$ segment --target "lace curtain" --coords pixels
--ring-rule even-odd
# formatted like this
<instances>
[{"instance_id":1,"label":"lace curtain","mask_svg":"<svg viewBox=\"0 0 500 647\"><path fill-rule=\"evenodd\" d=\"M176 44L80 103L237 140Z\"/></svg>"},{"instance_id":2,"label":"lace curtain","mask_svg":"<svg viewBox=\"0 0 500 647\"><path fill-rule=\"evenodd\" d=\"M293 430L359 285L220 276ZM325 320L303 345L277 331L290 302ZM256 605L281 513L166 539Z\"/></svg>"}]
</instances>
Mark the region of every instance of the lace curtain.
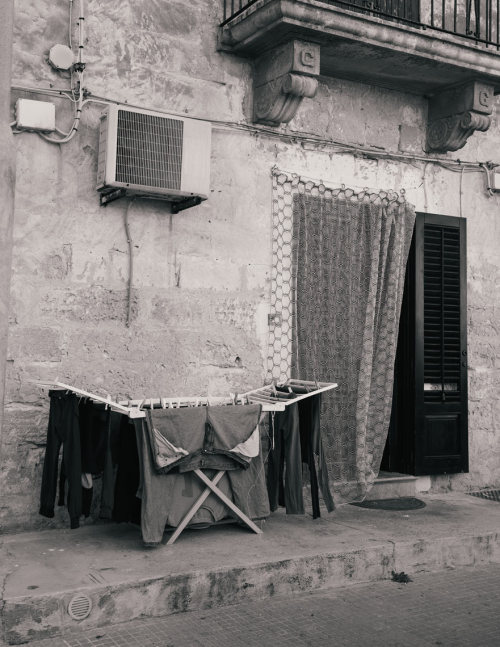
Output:
<instances>
[{"instance_id":1,"label":"lace curtain","mask_svg":"<svg viewBox=\"0 0 500 647\"><path fill-rule=\"evenodd\" d=\"M322 435L330 479L337 501L354 501L364 497L378 474L387 435L391 410L395 353L406 265L415 219L414 208L401 197L390 193L355 192L348 189L331 190L319 182L307 182L276 171L274 175L275 267L273 298L277 318L272 337L271 372L275 378L283 378L284 357L289 365L287 374L303 379L338 382L339 388L323 397ZM280 349L279 369L276 360L278 345Z\"/></svg>"}]
</instances>

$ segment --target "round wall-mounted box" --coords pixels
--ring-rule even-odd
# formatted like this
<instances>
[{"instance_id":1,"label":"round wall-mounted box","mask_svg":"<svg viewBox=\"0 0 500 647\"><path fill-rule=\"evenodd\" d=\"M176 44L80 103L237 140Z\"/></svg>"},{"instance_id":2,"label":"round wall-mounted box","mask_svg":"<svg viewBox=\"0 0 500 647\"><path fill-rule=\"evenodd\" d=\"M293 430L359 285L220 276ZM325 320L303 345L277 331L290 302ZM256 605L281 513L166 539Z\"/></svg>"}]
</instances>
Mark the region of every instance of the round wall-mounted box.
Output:
<instances>
[{"instance_id":1,"label":"round wall-mounted box","mask_svg":"<svg viewBox=\"0 0 500 647\"><path fill-rule=\"evenodd\" d=\"M49 62L55 69L62 70L67 70L73 65L74 61L74 55L72 50L68 46L60 44L56 44L50 49L49 54Z\"/></svg>"}]
</instances>

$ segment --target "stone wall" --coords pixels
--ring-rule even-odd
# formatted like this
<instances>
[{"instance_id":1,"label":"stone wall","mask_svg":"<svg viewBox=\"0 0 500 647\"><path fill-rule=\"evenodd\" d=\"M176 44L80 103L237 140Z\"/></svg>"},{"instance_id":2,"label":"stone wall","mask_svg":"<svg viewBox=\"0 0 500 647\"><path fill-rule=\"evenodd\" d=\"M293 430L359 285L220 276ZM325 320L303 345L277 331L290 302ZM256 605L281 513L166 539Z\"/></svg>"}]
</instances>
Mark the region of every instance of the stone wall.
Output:
<instances>
[{"instance_id":1,"label":"stone wall","mask_svg":"<svg viewBox=\"0 0 500 647\"><path fill-rule=\"evenodd\" d=\"M47 395L35 382L57 378L100 393L126 397L205 394L220 395L262 385L266 370L271 261L271 168L275 166L336 185L404 190L418 210L457 216L460 212L460 175L429 163L405 163L337 153L332 146L290 140L237 127L251 122L251 69L248 61L216 50L217 27L221 19L222 3L193 0L188 4L169 0L124 0L118 4L89 0L86 11L85 84L93 94L143 107L213 120L210 199L199 206L172 216L168 204L136 199L129 212L134 262L131 326L126 326L129 257L124 225L124 200L100 208L95 185L100 105L86 105L79 134L65 145L50 145L35 134L17 135L17 174L10 335L1 481L0 526L7 531L67 523L62 517L49 522L36 514L47 419ZM454 487L500 483L500 440L495 432L500 406L496 361L500 354L500 339L496 314L500 267L498 211L500 198L487 196L482 173L463 174L461 211L468 221L468 298L470 385L470 474L434 482ZM317 97L304 100L294 120L282 133L312 133L332 140L397 151L422 153L427 103L419 97L345 81L321 79ZM68 2L16 0L13 83L37 88L68 87L68 79L52 70L45 60L50 46L67 38ZM465 161L498 161L500 134L495 120L487 134L475 134L460 154ZM57 124L63 129L72 122L69 102L57 101Z\"/></svg>"}]
</instances>

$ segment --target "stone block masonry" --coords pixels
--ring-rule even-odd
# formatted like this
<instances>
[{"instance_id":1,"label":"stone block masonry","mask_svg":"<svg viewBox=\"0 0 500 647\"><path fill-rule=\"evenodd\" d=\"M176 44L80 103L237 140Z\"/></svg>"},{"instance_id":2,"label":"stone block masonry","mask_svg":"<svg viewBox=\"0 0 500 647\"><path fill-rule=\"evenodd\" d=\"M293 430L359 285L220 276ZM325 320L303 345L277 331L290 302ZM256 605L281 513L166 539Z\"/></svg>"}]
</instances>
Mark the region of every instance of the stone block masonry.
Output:
<instances>
[{"instance_id":1,"label":"stone block masonry","mask_svg":"<svg viewBox=\"0 0 500 647\"><path fill-rule=\"evenodd\" d=\"M36 527L46 522L36 512L47 416L47 397L34 382L57 378L100 393L126 397L205 394L218 395L262 385L266 372L272 262L272 166L339 186L401 190L419 211L465 216L468 220L471 471L467 481L479 486L500 479L500 438L493 434L499 402L496 361L500 332L495 321L499 260L498 196L487 196L482 175L456 174L432 164L396 160L368 159L313 140L318 138L373 147L378 151L422 153L427 118L424 98L346 80L319 77L315 100L305 97L289 125L260 134L250 130L253 107L253 68L247 59L217 50L217 33L223 9L217 2L123 1L117 5L101 0L86 3L85 84L92 93L131 105L214 121L212 135L210 197L202 204L174 216L164 202L136 199L129 212L133 265L130 324L127 328L129 249L123 221L126 203L120 200L101 209L95 188L100 115L105 105L85 105L78 134L67 144L53 146L31 132L14 139L17 164L5 422L2 436L0 524L4 530ZM15 84L32 87L67 87L68 80L46 64L48 48L67 39L68 2L15 0L13 74ZM459 153L471 161L497 160L500 134L494 128L475 136ZM71 102L55 99L57 126L64 130L71 125ZM491 414L483 415L485 397L491 398ZM12 92L12 109L16 98L27 93ZM293 139L306 133L312 141Z\"/></svg>"}]
</instances>

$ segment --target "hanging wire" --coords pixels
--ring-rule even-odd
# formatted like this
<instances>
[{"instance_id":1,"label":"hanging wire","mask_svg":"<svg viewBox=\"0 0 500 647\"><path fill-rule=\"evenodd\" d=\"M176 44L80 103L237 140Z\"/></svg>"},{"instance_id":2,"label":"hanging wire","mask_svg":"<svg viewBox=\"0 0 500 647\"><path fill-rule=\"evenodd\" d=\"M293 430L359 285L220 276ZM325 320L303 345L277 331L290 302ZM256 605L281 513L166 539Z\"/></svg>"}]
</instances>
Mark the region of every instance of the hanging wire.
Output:
<instances>
[{"instance_id":1,"label":"hanging wire","mask_svg":"<svg viewBox=\"0 0 500 647\"><path fill-rule=\"evenodd\" d=\"M486 188L488 193L490 197L495 195L496 191L492 189L493 183L492 184L491 172L499 165L489 162L481 163L481 166L485 174L486 178Z\"/></svg>"},{"instance_id":2,"label":"hanging wire","mask_svg":"<svg viewBox=\"0 0 500 647\"><path fill-rule=\"evenodd\" d=\"M68 39L68 44L70 49L72 49L72 19L73 1L75 0L69 0L69 18Z\"/></svg>"},{"instance_id":3,"label":"hanging wire","mask_svg":"<svg viewBox=\"0 0 500 647\"><path fill-rule=\"evenodd\" d=\"M428 214L428 198L427 193L426 174L427 168L429 161L424 164L422 175L422 183L424 195L424 212Z\"/></svg>"},{"instance_id":4,"label":"hanging wire","mask_svg":"<svg viewBox=\"0 0 500 647\"><path fill-rule=\"evenodd\" d=\"M39 133L42 138L51 143L60 144L69 142L76 134L78 130L84 104L85 104L83 88L83 71L77 71L78 80L77 84L78 90L78 98L75 104L73 123L70 130L61 138L54 137L43 133ZM64 132L57 129L62 135Z\"/></svg>"},{"instance_id":5,"label":"hanging wire","mask_svg":"<svg viewBox=\"0 0 500 647\"><path fill-rule=\"evenodd\" d=\"M127 309L126 326L130 328L132 312L132 297L133 275L134 266L133 261L133 242L130 233L129 220L128 222L129 211L136 197L131 197L128 201L124 213L124 224L127 240L129 255L129 270L127 294Z\"/></svg>"}]
</instances>

